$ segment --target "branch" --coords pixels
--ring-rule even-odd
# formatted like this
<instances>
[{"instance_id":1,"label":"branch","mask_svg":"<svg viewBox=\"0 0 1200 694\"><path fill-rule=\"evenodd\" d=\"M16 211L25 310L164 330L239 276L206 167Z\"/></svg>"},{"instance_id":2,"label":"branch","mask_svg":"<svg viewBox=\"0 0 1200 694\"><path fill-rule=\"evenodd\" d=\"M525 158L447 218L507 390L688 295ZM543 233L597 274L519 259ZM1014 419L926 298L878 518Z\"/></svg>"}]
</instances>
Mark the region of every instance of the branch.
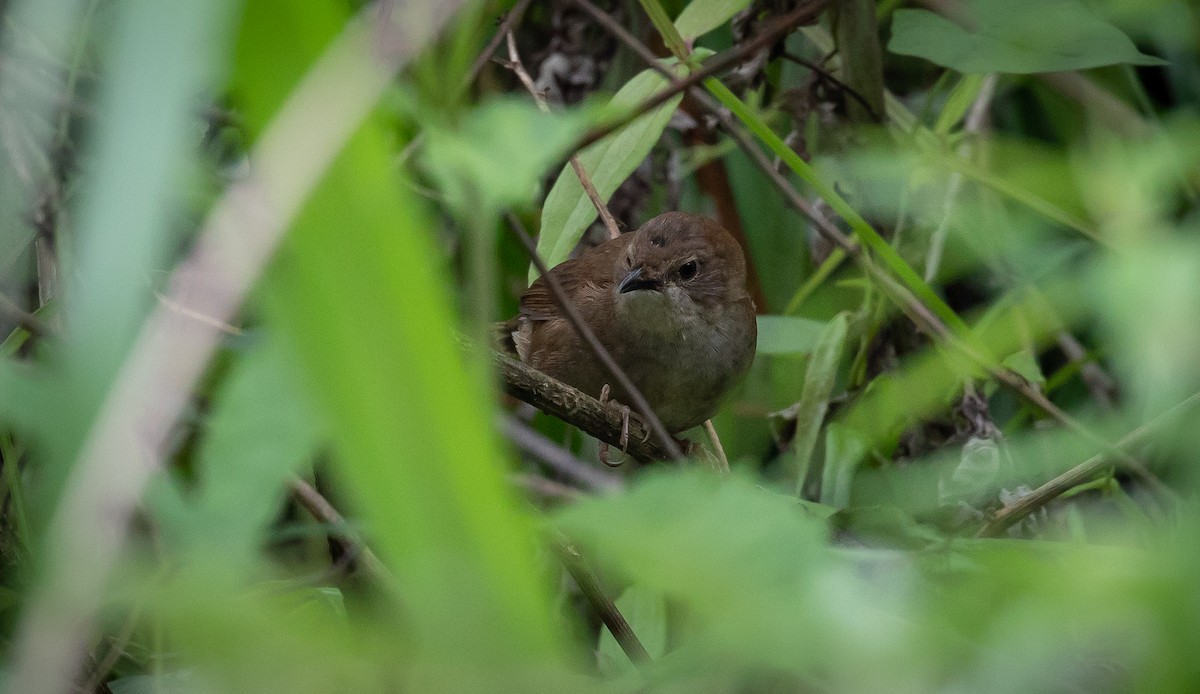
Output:
<instances>
[{"instance_id":1,"label":"branch","mask_svg":"<svg viewBox=\"0 0 1200 694\"><path fill-rule=\"evenodd\" d=\"M516 446L541 460L548 466L594 493L604 493L619 489L622 485L622 481L619 477L587 464L537 431L512 416L505 416L498 419L498 425L506 438ZM543 384L545 388L567 387L549 377L545 377L549 383ZM517 385L509 381L506 376L506 389L510 394ZM523 396L535 397L531 393L527 392L522 395L513 395L526 402L530 401ZM530 368L518 361L519 367ZM629 421L632 429L633 421L632 415Z\"/></svg>"},{"instance_id":2,"label":"branch","mask_svg":"<svg viewBox=\"0 0 1200 694\"><path fill-rule=\"evenodd\" d=\"M568 159L583 189L605 225L611 240L617 238L621 233L618 224L594 185L579 159L578 154L572 154ZM519 80L534 99L540 110L550 114L550 108L546 99L537 89L532 79L525 68L518 53L514 36L511 30L507 33L507 46L509 57L508 67L515 73Z\"/></svg>"},{"instance_id":3,"label":"branch","mask_svg":"<svg viewBox=\"0 0 1200 694\"><path fill-rule=\"evenodd\" d=\"M579 587L586 600L608 629L633 664L640 666L650 663L652 659L626 620L615 605L606 595L596 576L586 564L576 548L564 538L560 536L553 539L553 545L564 567L571 575Z\"/></svg>"},{"instance_id":4,"label":"branch","mask_svg":"<svg viewBox=\"0 0 1200 694\"><path fill-rule=\"evenodd\" d=\"M464 81L464 88L469 86L478 78L484 67L491 59L496 50L507 35L511 33L524 14L532 0L519 0L515 6L504 17L497 31L482 52L477 56Z\"/></svg>"},{"instance_id":5,"label":"branch","mask_svg":"<svg viewBox=\"0 0 1200 694\"><path fill-rule=\"evenodd\" d=\"M343 542L347 544L368 574L382 583L390 584L395 582L390 573L378 558L359 537L349 531L345 519L337 510L319 491L302 479L295 478L290 481L291 494L312 516L333 528L337 528Z\"/></svg>"},{"instance_id":6,"label":"branch","mask_svg":"<svg viewBox=\"0 0 1200 694\"><path fill-rule=\"evenodd\" d=\"M697 85L706 79L739 63L749 55L774 42L797 26L814 20L829 0L810 0L789 14L779 17L752 39L713 57L706 61L702 69L693 72L681 80L667 73L671 86L647 100L620 119L587 133L571 147L571 151L581 149L599 140L669 100L681 92ZM627 40L613 31L612 27L600 17L607 17L610 23L615 24L608 15L585 0L575 0L576 4L623 41ZM651 52L653 59L651 66L660 71L666 71ZM633 39L634 44L641 45L637 40ZM632 38L626 31L625 36Z\"/></svg>"},{"instance_id":7,"label":"branch","mask_svg":"<svg viewBox=\"0 0 1200 694\"><path fill-rule=\"evenodd\" d=\"M1072 488L1089 481L1104 468L1112 464L1110 452L1102 452L1056 477L1029 494L998 510L978 532L976 537L995 537ZM1115 447L1125 449L1138 443L1200 402L1200 393L1196 393L1153 420L1137 428L1116 443Z\"/></svg>"},{"instance_id":8,"label":"branch","mask_svg":"<svg viewBox=\"0 0 1200 694\"><path fill-rule=\"evenodd\" d=\"M614 407L606 405L577 389L562 383L515 359L491 350L492 362L503 378L505 392L545 412L579 428L586 433L610 445L619 446L623 421L621 412ZM627 453L642 463L680 458L678 443L672 437L673 451L654 437L652 428L636 413L629 414L629 436Z\"/></svg>"}]
</instances>

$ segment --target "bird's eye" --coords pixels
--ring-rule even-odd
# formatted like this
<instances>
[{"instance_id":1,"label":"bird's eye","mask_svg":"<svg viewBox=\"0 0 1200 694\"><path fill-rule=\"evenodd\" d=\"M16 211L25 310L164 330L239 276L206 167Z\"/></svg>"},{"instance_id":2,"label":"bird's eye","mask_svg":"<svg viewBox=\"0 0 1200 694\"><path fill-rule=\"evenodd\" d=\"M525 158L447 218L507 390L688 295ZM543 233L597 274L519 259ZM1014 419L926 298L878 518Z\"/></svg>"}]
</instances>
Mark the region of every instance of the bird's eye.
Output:
<instances>
[{"instance_id":1,"label":"bird's eye","mask_svg":"<svg viewBox=\"0 0 1200 694\"><path fill-rule=\"evenodd\" d=\"M685 280L690 280L695 277L698 271L698 264L696 260L691 260L681 265L678 272L681 279Z\"/></svg>"}]
</instances>

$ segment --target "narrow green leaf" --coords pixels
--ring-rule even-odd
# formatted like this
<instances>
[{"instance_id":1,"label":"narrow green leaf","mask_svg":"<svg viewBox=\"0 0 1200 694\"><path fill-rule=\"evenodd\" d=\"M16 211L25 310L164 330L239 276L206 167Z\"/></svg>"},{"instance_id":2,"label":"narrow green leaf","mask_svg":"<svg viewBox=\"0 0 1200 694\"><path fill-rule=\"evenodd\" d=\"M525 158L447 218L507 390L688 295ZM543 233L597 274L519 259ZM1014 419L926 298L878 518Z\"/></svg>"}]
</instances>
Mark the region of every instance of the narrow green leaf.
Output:
<instances>
[{"instance_id":1,"label":"narrow green leaf","mask_svg":"<svg viewBox=\"0 0 1200 694\"><path fill-rule=\"evenodd\" d=\"M787 418L796 420L796 431L792 444L792 468L796 476L796 493L800 494L810 467L817 438L827 412L829 399L836 382L842 347L847 333L848 321L845 312L834 317L827 325L818 338L809 362L800 399L786 411Z\"/></svg>"},{"instance_id":2,"label":"narrow green leaf","mask_svg":"<svg viewBox=\"0 0 1200 694\"><path fill-rule=\"evenodd\" d=\"M603 201L607 201L619 186L640 164L658 141L683 97L678 95L580 152L578 158ZM597 212L585 193L572 167L568 164L559 175L544 204L537 250L550 268L566 260L586 229L597 218ZM619 112L632 110L666 86L668 82L654 70L647 69L626 83L613 97L608 110ZM529 278L531 282L537 277L536 268L530 267ZM676 75L685 76L684 68L676 67Z\"/></svg>"},{"instance_id":3,"label":"narrow green leaf","mask_svg":"<svg viewBox=\"0 0 1200 694\"><path fill-rule=\"evenodd\" d=\"M674 23L675 28L685 41L690 41L715 29L727 22L737 13L749 6L751 0L692 0L680 13Z\"/></svg>"},{"instance_id":4,"label":"narrow green leaf","mask_svg":"<svg viewBox=\"0 0 1200 694\"><path fill-rule=\"evenodd\" d=\"M844 508L848 505L854 473L869 449L863 436L854 429L837 422L831 422L826 430L825 445L825 465L823 469L820 499L821 503L837 508Z\"/></svg>"},{"instance_id":5,"label":"narrow green leaf","mask_svg":"<svg viewBox=\"0 0 1200 694\"><path fill-rule=\"evenodd\" d=\"M964 73L1002 72L1019 74L1077 70L1121 63L1140 65L1166 65L1161 59L1141 53L1121 30L1098 17L1084 4L1076 0L970 0L967 4L977 29L969 30L929 10L903 9L895 11L889 48L892 53L915 56Z\"/></svg>"},{"instance_id":6,"label":"narrow green leaf","mask_svg":"<svg viewBox=\"0 0 1200 694\"><path fill-rule=\"evenodd\" d=\"M947 135L953 128L965 115L979 94L983 84L984 74L965 74L960 78L951 91L944 106L939 114L933 132L941 136Z\"/></svg>"},{"instance_id":7,"label":"narrow green leaf","mask_svg":"<svg viewBox=\"0 0 1200 694\"><path fill-rule=\"evenodd\" d=\"M1023 349L1011 354L1003 360L1002 365L1018 374L1031 383L1042 385L1047 381L1035 356L1029 349Z\"/></svg>"},{"instance_id":8,"label":"narrow green leaf","mask_svg":"<svg viewBox=\"0 0 1200 694\"><path fill-rule=\"evenodd\" d=\"M957 315L889 244L872 228L870 224L829 185L753 111L717 79L711 78L704 81L706 88L797 174L803 180L807 183L850 225L858 239L880 258L883 262L919 300L944 322L951 330L961 336L968 333L966 325Z\"/></svg>"},{"instance_id":9,"label":"narrow green leaf","mask_svg":"<svg viewBox=\"0 0 1200 694\"><path fill-rule=\"evenodd\" d=\"M642 6L667 47L675 57L682 61L687 61L690 51L680 33L670 19L659 0L639 0Z\"/></svg>"}]
</instances>

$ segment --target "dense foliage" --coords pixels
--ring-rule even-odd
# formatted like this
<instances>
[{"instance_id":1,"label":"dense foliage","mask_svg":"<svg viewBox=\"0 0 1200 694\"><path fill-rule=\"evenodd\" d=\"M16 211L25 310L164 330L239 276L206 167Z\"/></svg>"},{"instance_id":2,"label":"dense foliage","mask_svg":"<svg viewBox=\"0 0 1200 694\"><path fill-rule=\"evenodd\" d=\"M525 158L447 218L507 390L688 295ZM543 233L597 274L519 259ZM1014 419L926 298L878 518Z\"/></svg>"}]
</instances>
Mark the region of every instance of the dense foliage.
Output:
<instances>
[{"instance_id":1,"label":"dense foliage","mask_svg":"<svg viewBox=\"0 0 1200 694\"><path fill-rule=\"evenodd\" d=\"M13 692L286 691L1193 691L1200 687L1200 510L1196 503L1200 442L1200 12L1186 0L483 0L240 0L7 0L0 13L0 562L0 689ZM536 275L520 235L534 229L538 255L552 266L608 234L586 189L592 186L624 230L673 208L717 218L747 248L760 333L755 365L714 421L731 473L699 431L691 460L603 467L594 442L567 423L502 396L486 348L492 323L516 311L516 297Z\"/></svg>"}]
</instances>

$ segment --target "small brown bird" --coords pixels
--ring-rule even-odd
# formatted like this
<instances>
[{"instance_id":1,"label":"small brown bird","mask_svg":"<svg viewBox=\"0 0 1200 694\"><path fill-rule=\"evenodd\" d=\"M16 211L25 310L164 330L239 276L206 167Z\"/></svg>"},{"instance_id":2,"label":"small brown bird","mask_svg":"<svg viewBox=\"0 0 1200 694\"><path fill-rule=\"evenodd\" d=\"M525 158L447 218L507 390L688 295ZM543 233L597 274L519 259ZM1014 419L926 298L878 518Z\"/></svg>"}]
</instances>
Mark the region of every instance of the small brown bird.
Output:
<instances>
[{"instance_id":1,"label":"small brown bird","mask_svg":"<svg viewBox=\"0 0 1200 694\"><path fill-rule=\"evenodd\" d=\"M722 398L748 370L756 348L755 306L746 289L745 260L740 246L719 224L703 216L682 212L668 212L652 219L637 230L608 241L549 270L601 342L647 400L668 431L678 433L701 424L718 410ZM562 314L543 278L539 278L520 298L520 315L502 325L521 361L596 398L608 383L613 398L627 404L631 401Z\"/></svg>"}]
</instances>

